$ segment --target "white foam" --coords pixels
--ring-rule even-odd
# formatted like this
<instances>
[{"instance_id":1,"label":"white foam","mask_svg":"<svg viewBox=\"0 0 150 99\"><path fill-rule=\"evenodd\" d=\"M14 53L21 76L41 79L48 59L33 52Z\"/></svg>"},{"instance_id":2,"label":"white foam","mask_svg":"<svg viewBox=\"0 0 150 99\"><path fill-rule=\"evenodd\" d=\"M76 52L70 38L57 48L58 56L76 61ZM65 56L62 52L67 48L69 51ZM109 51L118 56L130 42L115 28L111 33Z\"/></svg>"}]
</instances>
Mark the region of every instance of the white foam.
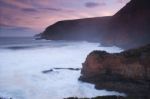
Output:
<instances>
[{"instance_id":1,"label":"white foam","mask_svg":"<svg viewBox=\"0 0 150 99\"><path fill-rule=\"evenodd\" d=\"M63 68L67 67L76 68L82 68L81 63L85 61L86 56L93 50L105 50L109 52L118 52L123 51L119 48L115 47L99 47L99 43L77 42L74 42L70 43L66 43L67 46L62 46L48 47L48 46L31 49L16 50L2 49L0 51L0 96L7 97L11 97L14 99L60 99L66 97L71 97L75 96L80 97L92 97L104 95L125 95L116 92L103 90L98 90L94 89L94 85L80 82L78 79L80 75L80 71L59 70L55 70L55 71L47 74L43 74L42 71L45 70L49 70L50 68L57 67Z\"/></svg>"}]
</instances>

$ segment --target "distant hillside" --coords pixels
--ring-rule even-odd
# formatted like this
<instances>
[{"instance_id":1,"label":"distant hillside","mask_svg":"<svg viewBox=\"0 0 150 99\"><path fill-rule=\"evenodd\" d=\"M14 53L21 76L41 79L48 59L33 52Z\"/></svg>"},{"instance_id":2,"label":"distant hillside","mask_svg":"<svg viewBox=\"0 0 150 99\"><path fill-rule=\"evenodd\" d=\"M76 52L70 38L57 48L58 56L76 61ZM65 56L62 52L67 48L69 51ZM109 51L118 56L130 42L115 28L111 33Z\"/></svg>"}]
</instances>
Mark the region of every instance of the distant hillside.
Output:
<instances>
[{"instance_id":1,"label":"distant hillside","mask_svg":"<svg viewBox=\"0 0 150 99\"><path fill-rule=\"evenodd\" d=\"M99 35L100 32L105 31L107 25L110 19L110 17L100 17L96 18L87 18L83 19L71 20L60 21L46 28L47 29L43 32L42 37L48 39L59 40L57 39L65 40L63 39L68 40L83 40L94 41L98 41L100 40L100 36L95 36L98 35Z\"/></svg>"},{"instance_id":2,"label":"distant hillside","mask_svg":"<svg viewBox=\"0 0 150 99\"><path fill-rule=\"evenodd\" d=\"M124 45L128 47L135 47L146 44L150 43L150 5L150 1L148 0L131 0L129 3L114 15L109 23L108 29L111 34L113 40L116 45Z\"/></svg>"},{"instance_id":3,"label":"distant hillside","mask_svg":"<svg viewBox=\"0 0 150 99\"><path fill-rule=\"evenodd\" d=\"M131 0L128 4L115 14L114 16L106 17L89 18L74 20L68 20L60 21L46 28L44 32L41 34L41 38L55 40L79 40L96 41L101 43L105 45L116 45L125 49L139 46L150 43L150 4L148 0Z\"/></svg>"}]
</instances>

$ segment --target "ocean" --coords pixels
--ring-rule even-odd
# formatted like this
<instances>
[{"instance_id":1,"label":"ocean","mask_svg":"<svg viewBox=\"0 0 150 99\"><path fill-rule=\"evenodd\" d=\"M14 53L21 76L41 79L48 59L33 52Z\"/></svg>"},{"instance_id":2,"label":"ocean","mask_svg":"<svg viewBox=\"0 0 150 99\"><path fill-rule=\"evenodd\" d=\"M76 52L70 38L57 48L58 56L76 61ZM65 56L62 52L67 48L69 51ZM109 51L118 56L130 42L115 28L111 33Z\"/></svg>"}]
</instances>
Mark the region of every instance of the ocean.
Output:
<instances>
[{"instance_id":1,"label":"ocean","mask_svg":"<svg viewBox=\"0 0 150 99\"><path fill-rule=\"evenodd\" d=\"M88 83L84 83L78 80L80 74L80 70L58 69L53 68L82 68L81 64L85 61L86 57L91 51L96 50L104 50L111 53L118 52L122 51L122 49L115 46L109 47L105 47L100 45L100 43L93 43L85 41L76 42L70 41L63 41L41 40L35 40L34 38L22 37L0 37L0 97L10 98L15 99L62 99L68 97L91 97L111 95L124 95L123 93L119 93L114 91L108 91L104 89L102 90L96 90L93 85ZM47 70L49 72L43 72Z\"/></svg>"}]
</instances>

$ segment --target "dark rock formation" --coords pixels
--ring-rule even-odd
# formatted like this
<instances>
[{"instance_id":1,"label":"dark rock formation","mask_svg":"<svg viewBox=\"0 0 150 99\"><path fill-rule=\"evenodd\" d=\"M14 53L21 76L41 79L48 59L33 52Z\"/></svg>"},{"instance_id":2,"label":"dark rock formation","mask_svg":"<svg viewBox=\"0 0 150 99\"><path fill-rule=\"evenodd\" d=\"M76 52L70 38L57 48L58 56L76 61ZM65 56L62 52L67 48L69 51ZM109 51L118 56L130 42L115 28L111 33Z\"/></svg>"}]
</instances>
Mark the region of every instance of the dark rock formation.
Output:
<instances>
[{"instance_id":1,"label":"dark rock formation","mask_svg":"<svg viewBox=\"0 0 150 99\"><path fill-rule=\"evenodd\" d=\"M9 98L1 97L0 95L0 99L12 99L14 98Z\"/></svg>"},{"instance_id":2,"label":"dark rock formation","mask_svg":"<svg viewBox=\"0 0 150 99\"><path fill-rule=\"evenodd\" d=\"M60 21L46 28L44 32L40 34L42 38L54 40L79 40L96 41L101 43L105 45L116 45L125 49L139 46L150 43L150 4L149 0L131 0L128 4L119 11L113 16L107 17L87 18L86 19L70 20Z\"/></svg>"},{"instance_id":3,"label":"dark rock formation","mask_svg":"<svg viewBox=\"0 0 150 99\"><path fill-rule=\"evenodd\" d=\"M149 99L149 97L145 97L133 96L121 97L123 96L96 96L98 97L88 98L83 98L73 97L63 98L66 99Z\"/></svg>"},{"instance_id":4,"label":"dark rock formation","mask_svg":"<svg viewBox=\"0 0 150 99\"><path fill-rule=\"evenodd\" d=\"M54 69L46 70L42 71L42 73L49 73L54 71L55 70L67 70L78 71L82 69L80 68L52 68Z\"/></svg>"},{"instance_id":5,"label":"dark rock formation","mask_svg":"<svg viewBox=\"0 0 150 99\"><path fill-rule=\"evenodd\" d=\"M110 33L108 37L111 38L110 44L113 41L115 44L119 46L124 45L125 47L132 46L132 48L150 43L150 8L149 4L150 4L149 0L131 0L130 2L125 5L127 6L125 6L112 17L109 23L108 30L109 30L108 32Z\"/></svg>"},{"instance_id":6,"label":"dark rock formation","mask_svg":"<svg viewBox=\"0 0 150 99\"><path fill-rule=\"evenodd\" d=\"M48 73L53 72L53 69L49 69L51 70L45 70L41 72L45 74Z\"/></svg>"},{"instance_id":7,"label":"dark rock formation","mask_svg":"<svg viewBox=\"0 0 150 99\"><path fill-rule=\"evenodd\" d=\"M150 44L136 49L132 49L118 53L113 53L111 54L104 51L94 51L90 53L87 57L85 63L84 61L83 66L81 72L82 76L78 79L80 80L92 83L96 85L96 88L101 89L115 90L120 92L124 92L128 94L129 95L136 95L143 96L150 95Z\"/></svg>"},{"instance_id":8,"label":"dark rock formation","mask_svg":"<svg viewBox=\"0 0 150 99\"><path fill-rule=\"evenodd\" d=\"M64 70L62 69L71 70L77 71L82 69L80 68L55 68L53 69L60 70Z\"/></svg>"}]
</instances>

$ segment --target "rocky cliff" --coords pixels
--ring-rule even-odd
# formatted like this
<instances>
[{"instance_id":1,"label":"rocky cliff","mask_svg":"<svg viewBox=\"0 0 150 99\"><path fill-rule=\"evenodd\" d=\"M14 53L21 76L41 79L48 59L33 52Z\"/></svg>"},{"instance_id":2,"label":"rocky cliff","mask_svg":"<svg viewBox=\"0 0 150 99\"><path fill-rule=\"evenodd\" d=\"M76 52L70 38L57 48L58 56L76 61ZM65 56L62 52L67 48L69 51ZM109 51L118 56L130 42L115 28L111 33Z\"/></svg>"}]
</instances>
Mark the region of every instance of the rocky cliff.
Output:
<instances>
[{"instance_id":1,"label":"rocky cliff","mask_svg":"<svg viewBox=\"0 0 150 99\"><path fill-rule=\"evenodd\" d=\"M105 45L116 45L123 48L128 49L126 48L131 48L139 46L150 43L150 12L150 4L149 0L131 0L130 2L113 16L107 17L88 18L84 19L72 20L68 20L60 21L46 28L45 31L41 34L41 38L47 39L58 40L79 40L96 41L101 43Z\"/></svg>"},{"instance_id":2,"label":"rocky cliff","mask_svg":"<svg viewBox=\"0 0 150 99\"><path fill-rule=\"evenodd\" d=\"M150 9L149 3L150 4L149 0L131 0L130 2L125 5L127 6L125 6L113 16L110 20L108 28L109 31L107 32L111 33L111 37L115 44L119 46L123 45L128 46L128 45L133 46L128 48L133 48L139 46L150 43Z\"/></svg>"},{"instance_id":3,"label":"rocky cliff","mask_svg":"<svg viewBox=\"0 0 150 99\"><path fill-rule=\"evenodd\" d=\"M94 51L90 53L87 57L85 62L83 63L83 67L82 67L80 80L92 83L96 85L96 88L112 90L114 90L127 93L129 95L137 95L142 96L149 95L150 93L150 44L136 49L132 49L118 53L113 53L111 54L104 51Z\"/></svg>"}]
</instances>

